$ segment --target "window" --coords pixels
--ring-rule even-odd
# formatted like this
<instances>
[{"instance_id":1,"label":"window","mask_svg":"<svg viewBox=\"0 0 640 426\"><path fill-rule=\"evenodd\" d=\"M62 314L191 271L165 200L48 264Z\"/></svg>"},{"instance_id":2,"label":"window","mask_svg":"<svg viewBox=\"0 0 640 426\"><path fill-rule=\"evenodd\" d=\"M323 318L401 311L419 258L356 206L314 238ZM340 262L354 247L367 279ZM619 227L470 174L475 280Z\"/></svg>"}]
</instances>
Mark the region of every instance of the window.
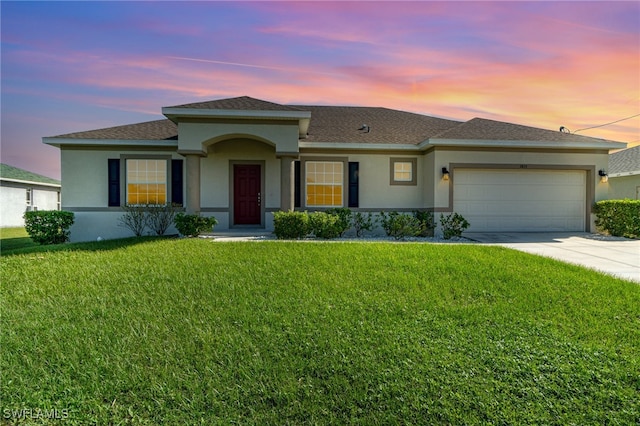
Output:
<instances>
[{"instance_id":1,"label":"window","mask_svg":"<svg viewBox=\"0 0 640 426\"><path fill-rule=\"evenodd\" d=\"M57 191L57 210L61 210L61 192L59 191Z\"/></svg>"},{"instance_id":2,"label":"window","mask_svg":"<svg viewBox=\"0 0 640 426\"><path fill-rule=\"evenodd\" d=\"M126 196L127 204L166 204L167 200L167 160L145 159L126 159L126 168L127 194Z\"/></svg>"},{"instance_id":3,"label":"window","mask_svg":"<svg viewBox=\"0 0 640 426\"><path fill-rule=\"evenodd\" d=\"M343 206L343 194L344 166L343 162L331 161L306 161L305 166L306 198L306 206L313 207L339 207Z\"/></svg>"},{"instance_id":4,"label":"window","mask_svg":"<svg viewBox=\"0 0 640 426\"><path fill-rule=\"evenodd\" d=\"M27 206L31 206L32 204L32 188L27 188L26 191L26 204Z\"/></svg>"},{"instance_id":5,"label":"window","mask_svg":"<svg viewBox=\"0 0 640 426\"><path fill-rule=\"evenodd\" d=\"M157 203L164 204L166 199L170 195L170 202L183 205L183 159L155 158L122 158L108 159L108 207L121 207L121 193L126 193L123 203L132 204L153 204Z\"/></svg>"},{"instance_id":6,"label":"window","mask_svg":"<svg viewBox=\"0 0 640 426\"><path fill-rule=\"evenodd\" d=\"M414 158L390 158L390 168L391 172L390 181L390 185L417 185L417 180L416 172L417 166L417 160Z\"/></svg>"}]
</instances>

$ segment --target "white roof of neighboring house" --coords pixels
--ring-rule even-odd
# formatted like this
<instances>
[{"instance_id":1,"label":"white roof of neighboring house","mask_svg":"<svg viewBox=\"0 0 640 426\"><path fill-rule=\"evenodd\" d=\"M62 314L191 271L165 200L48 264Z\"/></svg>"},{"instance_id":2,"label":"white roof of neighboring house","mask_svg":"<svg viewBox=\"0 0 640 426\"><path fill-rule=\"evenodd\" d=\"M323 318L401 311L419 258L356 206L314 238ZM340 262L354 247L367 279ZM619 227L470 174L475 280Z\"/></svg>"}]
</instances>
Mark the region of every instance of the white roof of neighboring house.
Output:
<instances>
[{"instance_id":1,"label":"white roof of neighboring house","mask_svg":"<svg viewBox=\"0 0 640 426\"><path fill-rule=\"evenodd\" d=\"M633 175L640 175L640 145L613 153L609 157L609 177L619 177Z\"/></svg>"}]
</instances>

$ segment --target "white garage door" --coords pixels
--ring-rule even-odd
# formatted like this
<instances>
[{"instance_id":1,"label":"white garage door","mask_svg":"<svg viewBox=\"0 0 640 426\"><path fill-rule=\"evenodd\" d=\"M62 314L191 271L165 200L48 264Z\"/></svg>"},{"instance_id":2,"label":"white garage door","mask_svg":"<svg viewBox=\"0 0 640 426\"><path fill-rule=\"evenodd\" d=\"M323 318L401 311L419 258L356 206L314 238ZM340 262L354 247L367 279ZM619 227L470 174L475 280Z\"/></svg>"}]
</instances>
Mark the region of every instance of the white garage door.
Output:
<instances>
[{"instance_id":1,"label":"white garage door","mask_svg":"<svg viewBox=\"0 0 640 426\"><path fill-rule=\"evenodd\" d=\"M561 231L585 231L586 197L586 172L578 170L507 170L463 169L455 168L454 176L453 208L470 222L470 227L466 232L538 232Z\"/></svg>"}]
</instances>

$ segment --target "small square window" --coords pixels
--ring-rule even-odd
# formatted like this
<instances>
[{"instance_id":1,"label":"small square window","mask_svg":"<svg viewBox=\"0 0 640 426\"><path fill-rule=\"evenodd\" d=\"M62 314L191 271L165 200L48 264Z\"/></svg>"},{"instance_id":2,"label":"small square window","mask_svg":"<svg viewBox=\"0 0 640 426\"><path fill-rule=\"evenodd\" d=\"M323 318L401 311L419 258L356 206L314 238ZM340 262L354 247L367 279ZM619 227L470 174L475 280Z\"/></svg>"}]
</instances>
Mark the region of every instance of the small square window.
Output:
<instances>
[{"instance_id":1,"label":"small square window","mask_svg":"<svg viewBox=\"0 0 640 426\"><path fill-rule=\"evenodd\" d=\"M390 158L390 185L417 185L417 179L416 175L417 171L417 159L413 158Z\"/></svg>"}]
</instances>

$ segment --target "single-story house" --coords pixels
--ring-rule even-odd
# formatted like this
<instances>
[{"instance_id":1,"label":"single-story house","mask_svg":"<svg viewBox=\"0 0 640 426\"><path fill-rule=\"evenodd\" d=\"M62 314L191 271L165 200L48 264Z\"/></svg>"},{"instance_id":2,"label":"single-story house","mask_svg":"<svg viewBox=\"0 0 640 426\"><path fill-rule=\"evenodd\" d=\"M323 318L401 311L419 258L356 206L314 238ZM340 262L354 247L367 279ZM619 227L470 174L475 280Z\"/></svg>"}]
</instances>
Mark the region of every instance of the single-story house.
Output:
<instances>
[{"instance_id":1,"label":"single-story house","mask_svg":"<svg viewBox=\"0 0 640 426\"><path fill-rule=\"evenodd\" d=\"M634 147L612 153L609 158L608 182L609 184L609 199L640 199L640 145Z\"/></svg>"},{"instance_id":2,"label":"single-story house","mask_svg":"<svg viewBox=\"0 0 640 426\"><path fill-rule=\"evenodd\" d=\"M23 216L26 211L45 210L59 210L61 205L61 185L60 181L15 167L5 164L0 164L0 227L21 227L25 224Z\"/></svg>"},{"instance_id":3,"label":"single-story house","mask_svg":"<svg viewBox=\"0 0 640 426\"><path fill-rule=\"evenodd\" d=\"M515 231L593 231L592 203L608 197L608 187L598 173L608 167L609 150L624 148L627 144L479 118L463 122L379 107L283 105L249 97L238 97L161 108L166 119L42 138L44 143L61 148L63 209L75 212L76 218L70 237L75 241L131 235L117 224L124 204L177 202L184 205L187 212L217 217L219 230L247 228L273 229L273 212L281 210L320 210L332 207L346 207L363 212L430 210L436 214L458 212L472 224L468 232Z\"/></svg>"}]
</instances>

